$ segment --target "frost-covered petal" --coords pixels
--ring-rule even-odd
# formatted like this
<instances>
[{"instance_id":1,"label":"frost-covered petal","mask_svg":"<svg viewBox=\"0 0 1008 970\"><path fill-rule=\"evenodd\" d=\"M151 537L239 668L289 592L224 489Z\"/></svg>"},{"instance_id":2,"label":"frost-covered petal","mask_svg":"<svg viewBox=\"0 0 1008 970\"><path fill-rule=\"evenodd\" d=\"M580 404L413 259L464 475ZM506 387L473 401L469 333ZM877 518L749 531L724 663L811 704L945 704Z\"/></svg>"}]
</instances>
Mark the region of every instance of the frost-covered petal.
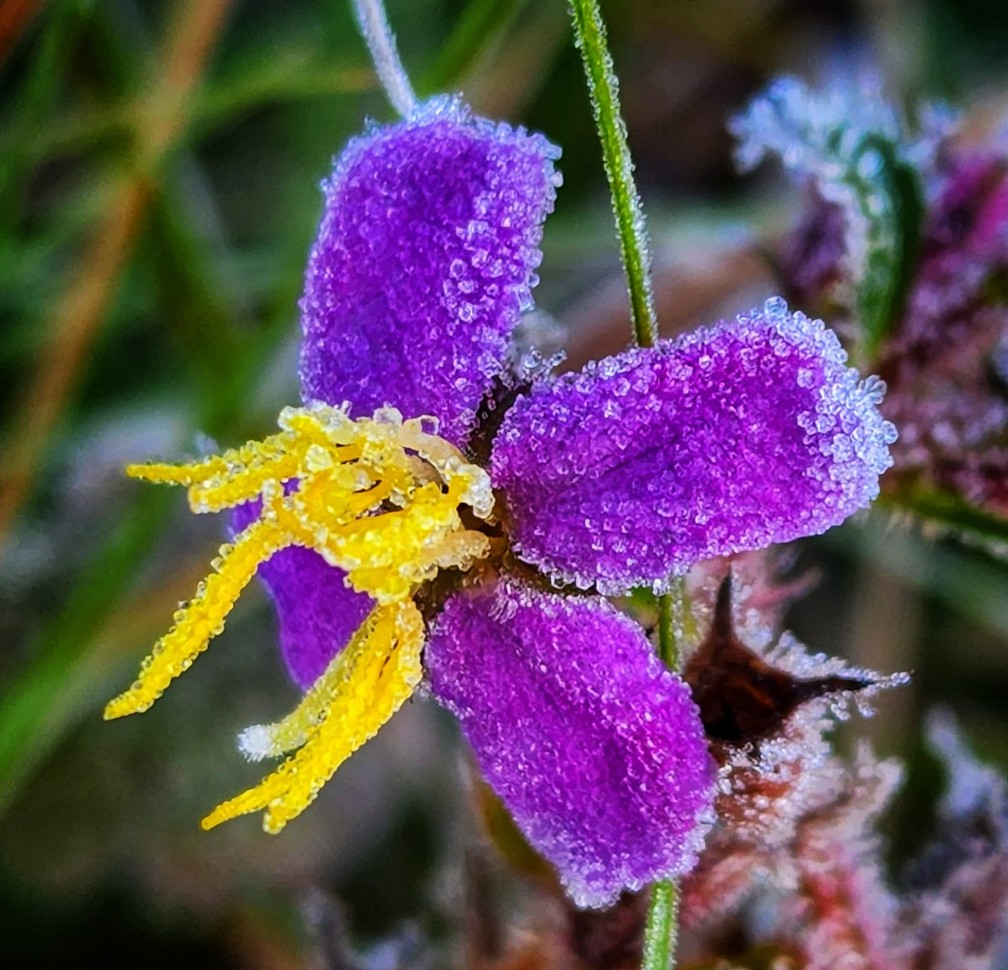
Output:
<instances>
[{"instance_id":1,"label":"frost-covered petal","mask_svg":"<svg viewBox=\"0 0 1008 970\"><path fill-rule=\"evenodd\" d=\"M281 550L260 566L257 575L267 588L277 611L282 656L294 681L305 690L316 681L332 659L348 642L374 605L370 597L346 586L344 571L330 565L314 551L297 546ZM240 531L259 514L259 502L241 505L232 516L232 530Z\"/></svg>"},{"instance_id":2,"label":"frost-covered petal","mask_svg":"<svg viewBox=\"0 0 1008 970\"><path fill-rule=\"evenodd\" d=\"M304 336L301 358L302 397L338 405L348 400L356 416L386 405L396 406L409 418L429 414L441 420L441 434L459 446L465 442L479 404L500 369L521 310L530 305L544 218L552 208L557 180L552 164L559 151L542 136L475 118L459 102L440 99L399 124L373 128L348 144L325 188L325 213L309 260L301 305Z\"/></svg>"},{"instance_id":3,"label":"frost-covered petal","mask_svg":"<svg viewBox=\"0 0 1008 970\"><path fill-rule=\"evenodd\" d=\"M660 587L670 574L682 573L697 561L822 532L868 504L878 493L878 477L891 463L888 447L896 431L877 411L885 385L873 378L860 382L833 332L774 298L761 309L650 349L629 351L535 390L509 410L491 455L494 486L505 493L512 539L519 555L563 580L610 594L644 582Z\"/></svg>"},{"instance_id":4,"label":"frost-covered petal","mask_svg":"<svg viewBox=\"0 0 1008 970\"><path fill-rule=\"evenodd\" d=\"M534 590L511 580L449 599L429 638L425 656L433 694L458 717L488 782L500 796L532 845L555 865L575 904L592 907L612 902L623 888L635 889L656 878L680 874L692 867L701 844L712 800L713 770L696 709L684 683L658 660L639 627L600 598L566 596Z\"/></svg>"}]
</instances>

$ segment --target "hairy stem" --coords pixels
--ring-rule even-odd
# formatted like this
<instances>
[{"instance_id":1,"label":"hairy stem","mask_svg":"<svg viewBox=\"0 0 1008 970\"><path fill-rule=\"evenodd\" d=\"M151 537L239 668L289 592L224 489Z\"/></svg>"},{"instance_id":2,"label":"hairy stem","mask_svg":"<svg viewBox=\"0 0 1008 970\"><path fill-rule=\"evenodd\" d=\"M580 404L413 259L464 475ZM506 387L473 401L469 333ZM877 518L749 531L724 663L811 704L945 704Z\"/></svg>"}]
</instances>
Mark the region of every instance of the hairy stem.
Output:
<instances>
[{"instance_id":1,"label":"hairy stem","mask_svg":"<svg viewBox=\"0 0 1008 970\"><path fill-rule=\"evenodd\" d=\"M600 139L630 298L631 312L636 343L643 347L653 346L658 335L650 268L650 255L645 222L633 175L633 165L627 142L626 128L620 113L617 82L607 44L605 27L596 0L569 0L576 44L581 53Z\"/></svg>"},{"instance_id":2,"label":"hairy stem","mask_svg":"<svg viewBox=\"0 0 1008 970\"><path fill-rule=\"evenodd\" d=\"M668 970L675 965L675 947L677 935L678 893L675 883L669 879L653 883L646 923L642 962L642 970Z\"/></svg>"},{"instance_id":3,"label":"hairy stem","mask_svg":"<svg viewBox=\"0 0 1008 970\"><path fill-rule=\"evenodd\" d=\"M408 117L416 109L418 101L398 54L395 38L390 26L381 0L353 0L353 6L362 35L369 49L378 78L391 104L401 116Z\"/></svg>"},{"instance_id":4,"label":"hairy stem","mask_svg":"<svg viewBox=\"0 0 1008 970\"><path fill-rule=\"evenodd\" d=\"M653 346L657 338L657 324L651 278L650 255L645 222L633 175L633 165L627 142L626 128L620 113L617 81L597 0L569 0L576 44L581 53L600 139L629 294L635 343L643 348ZM671 970L675 964L674 952L677 933L678 897L675 883L669 879L653 883L645 928L642 970ZM678 664L678 651L674 633L673 610L681 605L681 587L677 586L675 593L658 597L659 622L658 651L664 663L674 670Z\"/></svg>"}]
</instances>

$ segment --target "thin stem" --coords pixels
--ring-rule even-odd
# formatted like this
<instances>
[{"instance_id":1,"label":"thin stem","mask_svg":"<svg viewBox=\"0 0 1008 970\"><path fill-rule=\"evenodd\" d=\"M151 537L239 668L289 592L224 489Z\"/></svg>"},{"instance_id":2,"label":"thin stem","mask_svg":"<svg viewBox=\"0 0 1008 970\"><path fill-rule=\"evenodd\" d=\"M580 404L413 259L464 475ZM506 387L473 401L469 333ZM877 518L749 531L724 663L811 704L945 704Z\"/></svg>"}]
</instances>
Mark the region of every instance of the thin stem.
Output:
<instances>
[{"instance_id":1,"label":"thin stem","mask_svg":"<svg viewBox=\"0 0 1008 970\"><path fill-rule=\"evenodd\" d=\"M650 258L645 222L633 175L633 165L627 142L626 128L620 113L617 82L607 45L605 28L596 0L569 0L577 46L581 53L600 139L620 244L622 260L629 293L635 341L641 347L653 346L657 338L657 323L651 279ZM674 970L678 912L678 893L674 881L662 880L653 884L645 928L642 970ZM659 623L658 652L663 661L673 670L679 665L673 612L682 610L682 586L677 583L673 592L658 598Z\"/></svg>"},{"instance_id":2,"label":"thin stem","mask_svg":"<svg viewBox=\"0 0 1008 970\"><path fill-rule=\"evenodd\" d=\"M681 606L681 597L677 588L672 592L659 596L657 600L658 616L658 654L667 667L673 670L677 669L679 660L673 613Z\"/></svg>"},{"instance_id":3,"label":"thin stem","mask_svg":"<svg viewBox=\"0 0 1008 970\"><path fill-rule=\"evenodd\" d=\"M392 105L401 116L407 117L415 111L418 101L398 54L395 38L390 26L381 0L353 0L353 6L362 35L370 51L377 75Z\"/></svg>"},{"instance_id":4,"label":"thin stem","mask_svg":"<svg viewBox=\"0 0 1008 970\"><path fill-rule=\"evenodd\" d=\"M622 261L629 291L632 319L636 343L644 348L652 346L658 336L650 267L650 255L645 222L633 175L633 165L627 142L626 128L620 113L617 82L607 44L605 27L596 0L569 0L577 46L581 53L600 139L620 244Z\"/></svg>"},{"instance_id":5,"label":"thin stem","mask_svg":"<svg viewBox=\"0 0 1008 970\"><path fill-rule=\"evenodd\" d=\"M647 915L642 962L642 970L669 970L674 967L678 916L678 892L675 884L671 879L654 883L651 892L651 898Z\"/></svg>"},{"instance_id":6,"label":"thin stem","mask_svg":"<svg viewBox=\"0 0 1008 970\"><path fill-rule=\"evenodd\" d=\"M674 970L678 920L678 894L675 882L670 879L653 883L645 925L642 970ZM677 670L679 663L679 648L676 631L684 605L683 597L684 591L682 580L676 579L670 592L658 597L658 653L663 662L672 670Z\"/></svg>"}]
</instances>

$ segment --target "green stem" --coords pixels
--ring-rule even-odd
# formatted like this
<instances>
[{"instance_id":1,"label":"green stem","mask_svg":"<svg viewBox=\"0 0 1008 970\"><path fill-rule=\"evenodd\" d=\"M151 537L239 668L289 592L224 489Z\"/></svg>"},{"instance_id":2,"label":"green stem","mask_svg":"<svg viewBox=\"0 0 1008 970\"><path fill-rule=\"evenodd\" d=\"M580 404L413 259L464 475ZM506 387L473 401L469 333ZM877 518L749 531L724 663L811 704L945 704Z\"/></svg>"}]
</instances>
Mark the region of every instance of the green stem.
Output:
<instances>
[{"instance_id":1,"label":"green stem","mask_svg":"<svg viewBox=\"0 0 1008 970\"><path fill-rule=\"evenodd\" d=\"M642 970L674 970L678 919L678 894L675 882L671 880L664 880L653 883L645 925ZM658 653L663 662L671 669L676 670L679 664L679 651L675 631L675 614L681 612L683 605L683 581L676 579L671 592L658 597Z\"/></svg>"},{"instance_id":2,"label":"green stem","mask_svg":"<svg viewBox=\"0 0 1008 970\"><path fill-rule=\"evenodd\" d=\"M677 670L679 661L678 650L674 629L673 616L674 609L681 607L681 582L677 579L673 591L657 597L658 619L658 654L663 661L671 670Z\"/></svg>"},{"instance_id":3,"label":"green stem","mask_svg":"<svg viewBox=\"0 0 1008 970\"><path fill-rule=\"evenodd\" d=\"M669 880L653 883L646 923L642 962L642 970L668 970L674 966L677 931L678 903L678 893L675 883Z\"/></svg>"},{"instance_id":4,"label":"green stem","mask_svg":"<svg viewBox=\"0 0 1008 970\"><path fill-rule=\"evenodd\" d=\"M577 46L581 53L600 139L630 299L634 335L637 346L652 347L657 339L657 325L651 278L650 257L644 218L633 175L633 165L627 142L626 129L619 110L618 85L607 45L605 28L596 0L569 0ZM672 970L677 933L678 897L676 885L671 879L653 883L645 928L642 970ZM674 593L658 597L659 624L658 651L663 661L673 670L678 666L678 651L674 632L673 609L681 605L682 589L677 585Z\"/></svg>"},{"instance_id":5,"label":"green stem","mask_svg":"<svg viewBox=\"0 0 1008 970\"><path fill-rule=\"evenodd\" d=\"M650 257L645 222L633 175L633 165L627 142L626 128L620 113L617 82L607 45L605 28L596 0L569 0L576 44L581 53L600 139L630 298L632 319L636 343L643 347L651 347L658 337L650 268Z\"/></svg>"}]
</instances>

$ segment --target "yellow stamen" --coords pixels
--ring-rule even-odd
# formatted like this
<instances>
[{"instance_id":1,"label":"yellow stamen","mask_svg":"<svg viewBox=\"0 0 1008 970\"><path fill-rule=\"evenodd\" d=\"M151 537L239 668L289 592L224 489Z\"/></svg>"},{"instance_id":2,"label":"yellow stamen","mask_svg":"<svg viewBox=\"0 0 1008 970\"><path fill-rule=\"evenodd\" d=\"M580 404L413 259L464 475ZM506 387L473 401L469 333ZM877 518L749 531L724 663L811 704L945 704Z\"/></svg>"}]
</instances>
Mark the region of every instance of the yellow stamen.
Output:
<instances>
[{"instance_id":1,"label":"yellow stamen","mask_svg":"<svg viewBox=\"0 0 1008 970\"><path fill-rule=\"evenodd\" d=\"M175 624L167 635L160 639L142 665L138 678L128 690L108 703L103 716L108 720L147 710L162 693L172 680L189 668L196 657L206 649L211 638L223 629L224 621L242 590L254 576L258 566L283 544L283 538L272 521L258 520L242 532L233 544L221 546L221 557L214 562L214 571L199 586L192 600L180 607L175 616Z\"/></svg>"},{"instance_id":2,"label":"yellow stamen","mask_svg":"<svg viewBox=\"0 0 1008 970\"><path fill-rule=\"evenodd\" d=\"M488 537L463 525L458 506L468 504L479 519L491 520L495 500L485 471L466 462L458 449L429 431L431 418L404 421L395 409L381 409L370 419L351 420L344 410L319 404L281 412L277 434L190 464L129 466L129 475L153 482L187 485L190 505L197 512L217 511L257 499L262 501L260 516L226 547L191 602L176 611L174 627L158 642L130 689L106 705L106 719L146 710L221 630L237 598L262 563L287 546L308 547L347 573L346 583L374 598L377 608L295 711L278 724L248 729L242 742L245 752L262 756L301 749L259 786L220 807L203 823L206 828L235 815L266 808L265 827L275 832L308 804L339 764L374 733L407 698L419 680L423 622L411 598L417 587L445 567L467 568L491 551Z\"/></svg>"},{"instance_id":3,"label":"yellow stamen","mask_svg":"<svg viewBox=\"0 0 1008 970\"><path fill-rule=\"evenodd\" d=\"M206 830L240 815L265 809L264 830L276 834L314 800L322 786L348 757L374 735L411 695L421 678L420 654L423 644L423 621L413 602L405 600L390 606L377 607L342 653L337 656L291 715L274 725L249 728L243 735L243 747L255 755L277 754L300 745L300 749L258 785L219 806L200 823Z\"/></svg>"},{"instance_id":4,"label":"yellow stamen","mask_svg":"<svg viewBox=\"0 0 1008 970\"><path fill-rule=\"evenodd\" d=\"M334 698L340 687L352 679L357 666L369 647L381 619L387 623L388 608L372 610L355 632L346 646L330 663L324 672L306 692L296 709L281 720L272 724L250 726L239 734L238 745L240 750L251 762L282 755L301 747L317 729L319 724L328 716ZM386 631L378 631L378 637Z\"/></svg>"}]
</instances>

